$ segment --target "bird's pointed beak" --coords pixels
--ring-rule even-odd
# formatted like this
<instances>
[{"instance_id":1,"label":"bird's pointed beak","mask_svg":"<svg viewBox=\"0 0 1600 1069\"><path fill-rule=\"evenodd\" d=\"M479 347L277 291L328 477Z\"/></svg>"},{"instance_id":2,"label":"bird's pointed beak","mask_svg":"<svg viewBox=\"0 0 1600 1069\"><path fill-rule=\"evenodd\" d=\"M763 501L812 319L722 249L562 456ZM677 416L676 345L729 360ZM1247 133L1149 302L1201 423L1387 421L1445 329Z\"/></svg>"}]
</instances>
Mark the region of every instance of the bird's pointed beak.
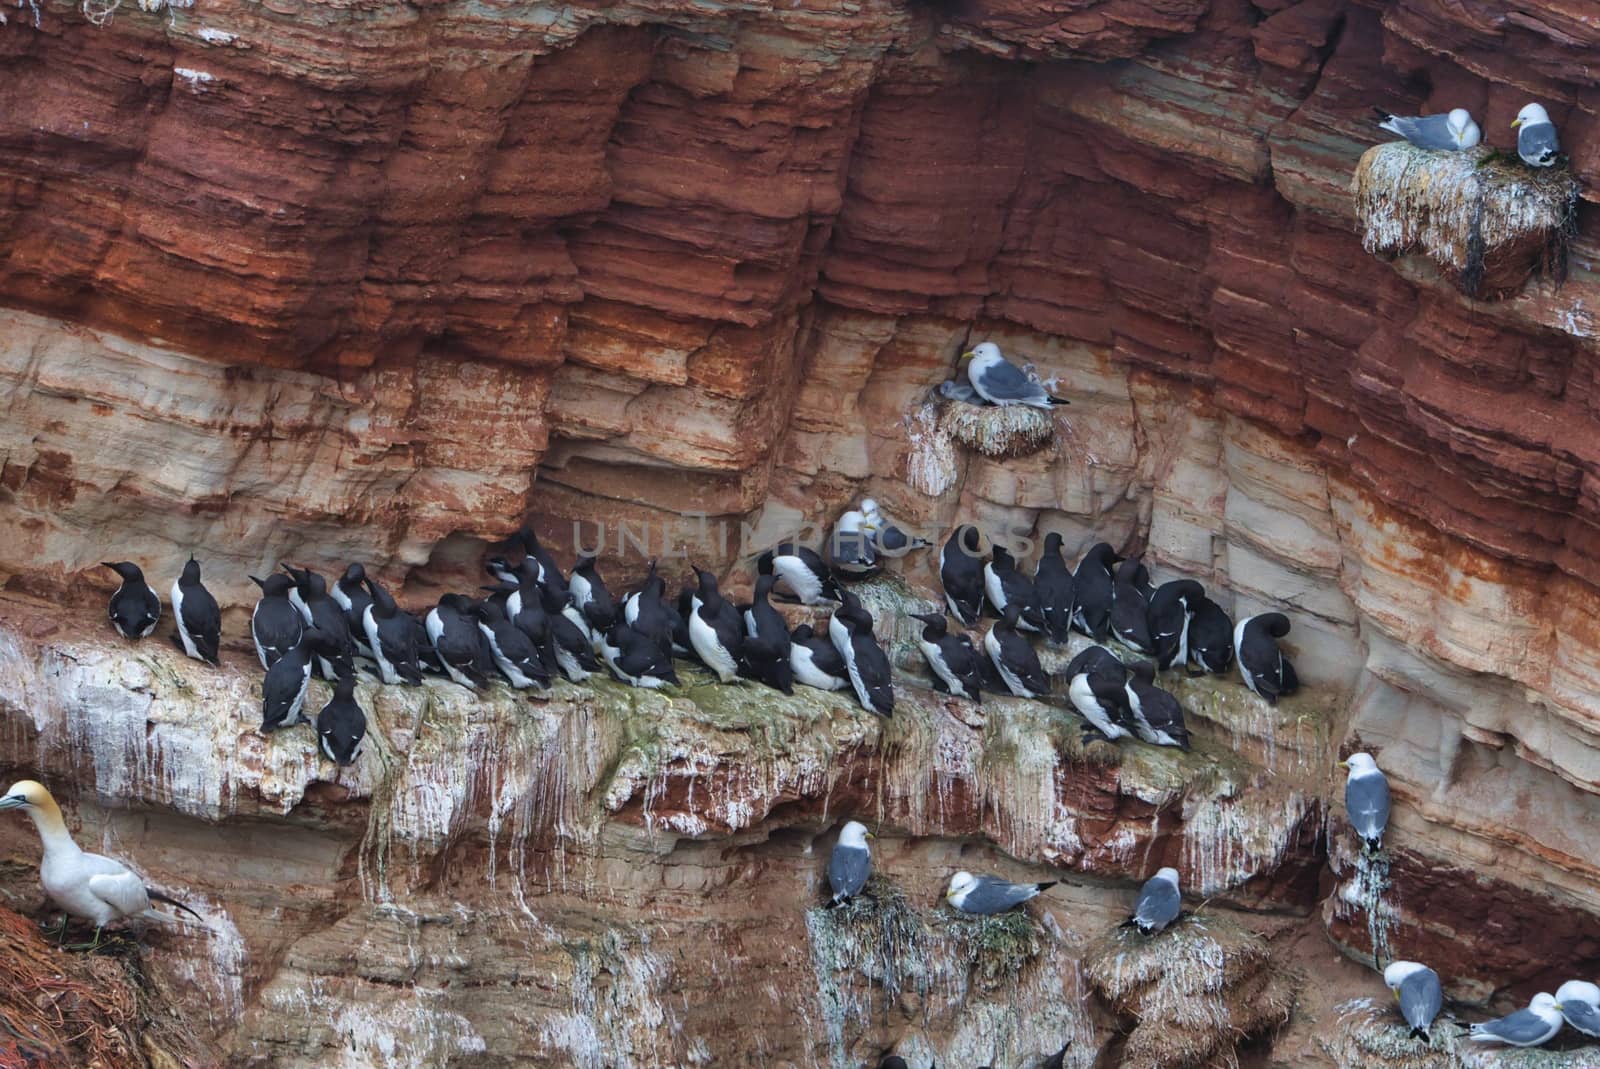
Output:
<instances>
[{"instance_id":1,"label":"bird's pointed beak","mask_svg":"<svg viewBox=\"0 0 1600 1069\"><path fill-rule=\"evenodd\" d=\"M975 357L975 351L966 351L959 357L958 364L964 362Z\"/></svg>"},{"instance_id":2,"label":"bird's pointed beak","mask_svg":"<svg viewBox=\"0 0 1600 1069\"><path fill-rule=\"evenodd\" d=\"M1400 997L1398 989L1391 989L1394 1000L1397 1002L1400 1000Z\"/></svg>"},{"instance_id":3,"label":"bird's pointed beak","mask_svg":"<svg viewBox=\"0 0 1600 1069\"><path fill-rule=\"evenodd\" d=\"M1512 121L1510 125L1513 128L1517 128L1521 123L1523 121L1519 118Z\"/></svg>"},{"instance_id":4,"label":"bird's pointed beak","mask_svg":"<svg viewBox=\"0 0 1600 1069\"><path fill-rule=\"evenodd\" d=\"M0 797L0 810L7 810L21 807L27 805L27 799L21 795L8 795L10 796Z\"/></svg>"},{"instance_id":5,"label":"bird's pointed beak","mask_svg":"<svg viewBox=\"0 0 1600 1069\"><path fill-rule=\"evenodd\" d=\"M877 837L873 832L867 831L864 836L869 839L876 839Z\"/></svg>"},{"instance_id":6,"label":"bird's pointed beak","mask_svg":"<svg viewBox=\"0 0 1600 1069\"><path fill-rule=\"evenodd\" d=\"M1339 767L1347 769L1350 767L1348 761L1341 760L1338 764Z\"/></svg>"}]
</instances>

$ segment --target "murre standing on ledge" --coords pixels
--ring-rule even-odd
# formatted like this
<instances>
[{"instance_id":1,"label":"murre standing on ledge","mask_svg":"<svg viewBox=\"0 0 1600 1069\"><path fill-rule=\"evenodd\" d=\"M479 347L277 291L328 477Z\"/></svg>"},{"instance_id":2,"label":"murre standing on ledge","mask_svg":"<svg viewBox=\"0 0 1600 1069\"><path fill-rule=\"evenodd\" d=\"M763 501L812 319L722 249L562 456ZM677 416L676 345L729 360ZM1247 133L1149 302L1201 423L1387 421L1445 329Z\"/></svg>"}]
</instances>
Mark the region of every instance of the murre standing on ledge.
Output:
<instances>
[{"instance_id":1,"label":"murre standing on ledge","mask_svg":"<svg viewBox=\"0 0 1600 1069\"><path fill-rule=\"evenodd\" d=\"M1036 593L1032 579L1018 570L1008 549L1004 545L994 544L991 559L984 567L985 589L986 595L998 614L1003 616L1011 605L1015 604L1019 610L1017 626L1023 630L1037 633L1045 631L1045 620L1036 603Z\"/></svg>"},{"instance_id":2,"label":"murre standing on ledge","mask_svg":"<svg viewBox=\"0 0 1600 1069\"><path fill-rule=\"evenodd\" d=\"M461 594L447 593L441 597L435 607L428 612L425 619L427 634L446 672L452 680L471 691L487 685L488 680L476 668L481 642L471 599Z\"/></svg>"},{"instance_id":3,"label":"murre standing on ledge","mask_svg":"<svg viewBox=\"0 0 1600 1069\"><path fill-rule=\"evenodd\" d=\"M619 605L597 570L597 562L595 556L583 556L578 559L568 581L573 597L573 603L596 636L603 636L618 618Z\"/></svg>"},{"instance_id":4,"label":"murre standing on ledge","mask_svg":"<svg viewBox=\"0 0 1600 1069\"><path fill-rule=\"evenodd\" d=\"M1147 661L1140 661L1129 667L1125 688L1133 727L1139 738L1152 745L1175 747L1185 751L1190 750L1190 737L1186 727L1182 705L1174 695L1154 684L1155 666Z\"/></svg>"},{"instance_id":5,"label":"murre standing on ledge","mask_svg":"<svg viewBox=\"0 0 1600 1069\"><path fill-rule=\"evenodd\" d=\"M848 902L862 891L871 872L871 855L867 840L873 834L858 821L849 821L843 827L831 853L827 873L832 896L828 904L829 908Z\"/></svg>"},{"instance_id":6,"label":"murre standing on ledge","mask_svg":"<svg viewBox=\"0 0 1600 1069\"><path fill-rule=\"evenodd\" d=\"M1283 613L1268 613L1241 619L1234 629L1235 652L1242 676L1248 688L1274 706L1280 697L1291 695L1299 689L1298 679L1291 663L1283 654L1276 640L1287 635L1291 627L1289 619Z\"/></svg>"},{"instance_id":7,"label":"murre standing on ledge","mask_svg":"<svg viewBox=\"0 0 1600 1069\"><path fill-rule=\"evenodd\" d=\"M1095 544L1080 561L1074 575L1075 608L1074 624L1083 633L1094 639L1097 643L1105 641L1109 629L1113 598L1113 569L1120 560L1108 542Z\"/></svg>"},{"instance_id":8,"label":"murre standing on ledge","mask_svg":"<svg viewBox=\"0 0 1600 1069\"><path fill-rule=\"evenodd\" d=\"M1182 907L1178 872L1175 868L1163 867L1142 886L1132 917L1124 923L1122 927L1136 927L1146 935L1162 931L1180 916Z\"/></svg>"},{"instance_id":9,"label":"murre standing on ledge","mask_svg":"<svg viewBox=\"0 0 1600 1069\"><path fill-rule=\"evenodd\" d=\"M293 584L287 575L273 573L265 578L249 577L261 589L262 594L253 611L251 621L252 638L260 661L265 671L300 643L306 625L299 611L288 599Z\"/></svg>"},{"instance_id":10,"label":"murre standing on ledge","mask_svg":"<svg viewBox=\"0 0 1600 1069\"><path fill-rule=\"evenodd\" d=\"M328 652L317 651L316 666L325 680L334 681L342 665L349 664L353 667L354 644L344 612L328 594L325 581L319 574L310 569L297 569L287 563L282 568L296 581L295 594L291 595L291 601L298 599L297 603L308 626L322 633L322 645Z\"/></svg>"},{"instance_id":11,"label":"murre standing on ledge","mask_svg":"<svg viewBox=\"0 0 1600 1069\"><path fill-rule=\"evenodd\" d=\"M972 361L967 366L967 378L980 397L991 404L1003 406L1022 404L1045 409L1070 402L1051 395L1041 383L1029 377L1023 370L1006 360L998 346L991 342L984 342L962 355L961 362Z\"/></svg>"},{"instance_id":12,"label":"murre standing on ledge","mask_svg":"<svg viewBox=\"0 0 1600 1069\"><path fill-rule=\"evenodd\" d=\"M969 523L957 527L943 546L940 557L940 577L946 600L951 612L963 626L970 627L978 622L985 594L985 557L981 550L980 534L977 528Z\"/></svg>"},{"instance_id":13,"label":"murre standing on ledge","mask_svg":"<svg viewBox=\"0 0 1600 1069\"><path fill-rule=\"evenodd\" d=\"M140 568L133 562L103 563L121 577L122 583L110 599L108 616L118 634L127 639L141 639L148 636L154 629L161 613L161 603L155 592L146 582Z\"/></svg>"},{"instance_id":14,"label":"murre standing on ledge","mask_svg":"<svg viewBox=\"0 0 1600 1069\"><path fill-rule=\"evenodd\" d=\"M692 646L706 666L712 670L722 683L731 683L739 678L739 655L743 634L742 621L721 596L715 577L707 570L695 566L698 584L688 625ZM728 609L733 611L731 620Z\"/></svg>"},{"instance_id":15,"label":"murre standing on ledge","mask_svg":"<svg viewBox=\"0 0 1600 1069\"><path fill-rule=\"evenodd\" d=\"M1197 606L1190 606L1193 611L1188 630L1188 654L1191 663L1199 666L1201 671L1197 673L1191 670L1190 674L1226 674L1232 666L1234 656L1233 641L1233 622L1224 609L1209 597L1202 596Z\"/></svg>"},{"instance_id":16,"label":"murre standing on ledge","mask_svg":"<svg viewBox=\"0 0 1600 1069\"><path fill-rule=\"evenodd\" d=\"M945 615L941 612L922 614L912 614L912 618L920 621L925 625L919 636L919 647L934 674L934 684L937 691L976 702L981 702L981 661L968 636L949 634Z\"/></svg>"},{"instance_id":17,"label":"murre standing on ledge","mask_svg":"<svg viewBox=\"0 0 1600 1069\"><path fill-rule=\"evenodd\" d=\"M365 581L369 596L362 618L362 629L379 671L382 683L418 685L422 683L422 674L418 659L416 621L411 615L400 611L392 596L374 580L367 576Z\"/></svg>"},{"instance_id":18,"label":"murre standing on ledge","mask_svg":"<svg viewBox=\"0 0 1600 1069\"><path fill-rule=\"evenodd\" d=\"M1345 798L1348 819L1370 853L1381 849L1383 835L1390 815L1391 801L1390 790L1386 778L1370 754L1358 751L1339 764L1348 770Z\"/></svg>"},{"instance_id":19,"label":"murre standing on ledge","mask_svg":"<svg viewBox=\"0 0 1600 1069\"><path fill-rule=\"evenodd\" d=\"M367 729L366 715L354 697L356 678L353 672L342 674L335 683L332 697L318 713L315 726L322 752L338 766L351 766L359 755L359 748Z\"/></svg>"},{"instance_id":20,"label":"murre standing on ledge","mask_svg":"<svg viewBox=\"0 0 1600 1069\"><path fill-rule=\"evenodd\" d=\"M789 628L785 619L770 603L769 598L776 581L773 575L758 576L752 603L743 613L746 634L742 640L742 652L748 676L788 694L792 693L793 674Z\"/></svg>"},{"instance_id":21,"label":"murre standing on ledge","mask_svg":"<svg viewBox=\"0 0 1600 1069\"><path fill-rule=\"evenodd\" d=\"M581 614L573 608L570 589L541 583L538 588L538 596L548 621L552 649L561 672L570 681L576 683L582 682L601 669L594 652L594 640Z\"/></svg>"},{"instance_id":22,"label":"murre standing on ledge","mask_svg":"<svg viewBox=\"0 0 1600 1069\"><path fill-rule=\"evenodd\" d=\"M1149 579L1147 569L1137 557L1129 557L1119 564L1113 578L1110 632L1117 640L1135 652L1145 656L1154 656L1149 624ZM1228 638L1231 647L1231 631Z\"/></svg>"},{"instance_id":23,"label":"murre standing on ledge","mask_svg":"<svg viewBox=\"0 0 1600 1069\"><path fill-rule=\"evenodd\" d=\"M527 635L507 617L505 601L495 598L473 603L473 613L496 666L513 689L534 689L547 692L551 685L551 678L537 648Z\"/></svg>"},{"instance_id":24,"label":"murre standing on ledge","mask_svg":"<svg viewBox=\"0 0 1600 1069\"><path fill-rule=\"evenodd\" d=\"M873 617L853 592L845 591L843 604L834 612L829 622L829 635L845 664L847 675L862 707L885 717L892 715L894 703L891 667L887 656L878 644L873 631Z\"/></svg>"},{"instance_id":25,"label":"murre standing on ledge","mask_svg":"<svg viewBox=\"0 0 1600 1069\"><path fill-rule=\"evenodd\" d=\"M366 576L363 564L353 562L348 565L342 576L328 591L329 595L344 613L354 643L361 653L371 657L372 652L366 639L363 618L371 598L364 585Z\"/></svg>"},{"instance_id":26,"label":"murre standing on ledge","mask_svg":"<svg viewBox=\"0 0 1600 1069\"><path fill-rule=\"evenodd\" d=\"M608 632L601 649L602 657L619 680L637 688L658 689L667 685L678 685L679 681L668 649L662 642L627 624L624 620L618 620Z\"/></svg>"},{"instance_id":27,"label":"murre standing on ledge","mask_svg":"<svg viewBox=\"0 0 1600 1069\"><path fill-rule=\"evenodd\" d=\"M1189 627L1194 610L1205 598L1204 586L1193 580L1184 579L1168 582L1159 587L1149 601L1148 618L1152 650L1161 670L1166 670L1174 664L1187 665Z\"/></svg>"},{"instance_id":28,"label":"murre standing on ledge","mask_svg":"<svg viewBox=\"0 0 1600 1069\"><path fill-rule=\"evenodd\" d=\"M1017 629L1022 608L1014 603L1006 607L1003 617L991 627L984 640L985 648L1001 679L1013 695L1025 698L1039 698L1049 694L1049 680L1042 668L1036 653L1027 639Z\"/></svg>"},{"instance_id":29,"label":"murre standing on ledge","mask_svg":"<svg viewBox=\"0 0 1600 1069\"><path fill-rule=\"evenodd\" d=\"M213 666L218 665L221 622L219 608L214 598L201 582L200 566L192 554L172 587L171 597L176 628L174 644L189 657L205 661Z\"/></svg>"},{"instance_id":30,"label":"murre standing on ledge","mask_svg":"<svg viewBox=\"0 0 1600 1069\"><path fill-rule=\"evenodd\" d=\"M1123 725L1128 713L1126 690L1127 671L1122 662L1109 650L1101 646L1090 646L1074 657L1065 670L1070 680L1068 694L1070 703L1094 728L1111 740L1127 737L1130 733Z\"/></svg>"},{"instance_id":31,"label":"murre standing on ledge","mask_svg":"<svg viewBox=\"0 0 1600 1069\"><path fill-rule=\"evenodd\" d=\"M810 548L795 542L784 542L760 554L757 560L757 571L759 576L772 575L788 588L788 593L802 604L811 605L840 600L838 587L831 571L820 555ZM778 589L777 594L783 597L784 591Z\"/></svg>"},{"instance_id":32,"label":"murre standing on ledge","mask_svg":"<svg viewBox=\"0 0 1600 1069\"><path fill-rule=\"evenodd\" d=\"M58 806L48 790L35 781L25 780L15 783L0 799L0 810L21 809L32 819L44 848L40 868L40 880L48 901L69 915L92 923L96 929L95 946L99 943L101 930L111 923L143 913L155 902L171 905L203 921L199 914L174 898L147 887L142 879L119 861L81 850L71 837Z\"/></svg>"},{"instance_id":33,"label":"murre standing on ledge","mask_svg":"<svg viewBox=\"0 0 1600 1069\"><path fill-rule=\"evenodd\" d=\"M800 624L791 633L790 663L795 680L807 686L827 691L844 689L850 686L847 666L831 639L816 635L810 624Z\"/></svg>"},{"instance_id":34,"label":"murre standing on ledge","mask_svg":"<svg viewBox=\"0 0 1600 1069\"><path fill-rule=\"evenodd\" d=\"M314 628L306 628L298 644L272 664L262 681L262 703L263 717L260 731L264 734L305 722L304 711L313 660L317 654L330 648L326 636Z\"/></svg>"},{"instance_id":35,"label":"murre standing on ledge","mask_svg":"<svg viewBox=\"0 0 1600 1069\"><path fill-rule=\"evenodd\" d=\"M1074 591L1072 575L1062 556L1062 536L1056 532L1046 534L1043 551L1038 563L1033 581L1035 603L1044 621L1044 629L1049 641L1059 646L1069 642L1074 605Z\"/></svg>"}]
</instances>

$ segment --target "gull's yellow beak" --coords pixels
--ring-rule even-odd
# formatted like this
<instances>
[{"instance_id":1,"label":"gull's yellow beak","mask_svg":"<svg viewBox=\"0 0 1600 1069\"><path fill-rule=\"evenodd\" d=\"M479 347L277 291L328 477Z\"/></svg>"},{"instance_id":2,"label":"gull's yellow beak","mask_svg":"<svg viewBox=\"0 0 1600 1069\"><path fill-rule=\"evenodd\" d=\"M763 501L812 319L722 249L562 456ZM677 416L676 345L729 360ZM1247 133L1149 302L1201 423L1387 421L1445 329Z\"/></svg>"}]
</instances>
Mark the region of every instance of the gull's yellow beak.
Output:
<instances>
[{"instance_id":1,"label":"gull's yellow beak","mask_svg":"<svg viewBox=\"0 0 1600 1069\"><path fill-rule=\"evenodd\" d=\"M1514 128L1518 127L1523 121L1519 118L1514 120L1510 125L1513 129Z\"/></svg>"},{"instance_id":2,"label":"gull's yellow beak","mask_svg":"<svg viewBox=\"0 0 1600 1069\"><path fill-rule=\"evenodd\" d=\"M975 357L975 351L967 351L962 354L958 363L964 362Z\"/></svg>"},{"instance_id":3,"label":"gull's yellow beak","mask_svg":"<svg viewBox=\"0 0 1600 1069\"><path fill-rule=\"evenodd\" d=\"M944 896L946 900L950 900L954 897L955 892L953 888L947 888Z\"/></svg>"},{"instance_id":4,"label":"gull's yellow beak","mask_svg":"<svg viewBox=\"0 0 1600 1069\"><path fill-rule=\"evenodd\" d=\"M876 839L877 837L873 832L867 831L864 836L869 839Z\"/></svg>"},{"instance_id":5,"label":"gull's yellow beak","mask_svg":"<svg viewBox=\"0 0 1600 1069\"><path fill-rule=\"evenodd\" d=\"M1565 1012L1564 1011L1563 1005L1560 1003L1555 1003L1553 1007L1559 1011Z\"/></svg>"},{"instance_id":6,"label":"gull's yellow beak","mask_svg":"<svg viewBox=\"0 0 1600 1069\"><path fill-rule=\"evenodd\" d=\"M1395 1001L1398 1002L1400 999L1400 995L1398 989L1391 989Z\"/></svg>"},{"instance_id":7,"label":"gull's yellow beak","mask_svg":"<svg viewBox=\"0 0 1600 1069\"><path fill-rule=\"evenodd\" d=\"M1348 769L1349 765L1348 761L1342 760L1338 764L1339 767Z\"/></svg>"}]
</instances>

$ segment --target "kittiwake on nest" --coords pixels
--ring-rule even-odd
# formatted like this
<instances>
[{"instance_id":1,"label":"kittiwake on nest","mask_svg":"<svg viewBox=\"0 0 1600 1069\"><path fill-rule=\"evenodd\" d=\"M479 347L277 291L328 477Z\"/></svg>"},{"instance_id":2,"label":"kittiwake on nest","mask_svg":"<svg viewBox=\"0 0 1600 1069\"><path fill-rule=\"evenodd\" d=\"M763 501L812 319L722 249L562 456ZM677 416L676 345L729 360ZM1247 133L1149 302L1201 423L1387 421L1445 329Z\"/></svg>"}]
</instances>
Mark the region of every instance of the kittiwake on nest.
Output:
<instances>
[{"instance_id":1,"label":"kittiwake on nest","mask_svg":"<svg viewBox=\"0 0 1600 1069\"><path fill-rule=\"evenodd\" d=\"M1468 298L1497 299L1516 294L1535 271L1560 283L1565 279L1568 246L1576 234L1579 185L1565 166L1531 169L1512 159L1500 159L1483 148L1444 153L1417 148L1401 141L1373 147L1361 157L1350 186L1366 251L1385 258L1419 253L1425 255Z\"/></svg>"}]
</instances>

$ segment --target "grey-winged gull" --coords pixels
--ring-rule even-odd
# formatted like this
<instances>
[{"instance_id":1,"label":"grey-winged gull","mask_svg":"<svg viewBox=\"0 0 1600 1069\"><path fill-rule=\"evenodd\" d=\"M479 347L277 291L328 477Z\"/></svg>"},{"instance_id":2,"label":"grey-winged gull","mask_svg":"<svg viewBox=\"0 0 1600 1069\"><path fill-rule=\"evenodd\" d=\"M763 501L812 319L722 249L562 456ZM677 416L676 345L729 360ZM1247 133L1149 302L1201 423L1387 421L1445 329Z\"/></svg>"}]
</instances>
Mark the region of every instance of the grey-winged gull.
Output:
<instances>
[{"instance_id":1,"label":"grey-winged gull","mask_svg":"<svg viewBox=\"0 0 1600 1069\"><path fill-rule=\"evenodd\" d=\"M1543 992L1535 995L1527 1008L1497 1019L1472 1025L1467 1038L1474 1040L1498 1042L1519 1047L1534 1047L1545 1043L1559 1031L1563 1022L1561 1006L1551 994Z\"/></svg>"},{"instance_id":2,"label":"grey-winged gull","mask_svg":"<svg viewBox=\"0 0 1600 1069\"><path fill-rule=\"evenodd\" d=\"M871 531L862 512L858 510L848 510L837 519L829 538L829 562L835 572L851 578L866 578L877 574L882 568Z\"/></svg>"},{"instance_id":3,"label":"grey-winged gull","mask_svg":"<svg viewBox=\"0 0 1600 1069\"><path fill-rule=\"evenodd\" d=\"M1536 167L1549 167L1559 159L1560 147L1556 129L1543 106L1535 102L1523 106L1511 126L1518 129L1518 156L1528 165Z\"/></svg>"},{"instance_id":4,"label":"grey-winged gull","mask_svg":"<svg viewBox=\"0 0 1600 1069\"><path fill-rule=\"evenodd\" d=\"M1179 888L1179 875L1176 869L1164 866L1142 886L1131 918L1123 925L1136 927L1146 935L1162 931L1178 918L1181 912L1181 896Z\"/></svg>"},{"instance_id":5,"label":"grey-winged gull","mask_svg":"<svg viewBox=\"0 0 1600 1069\"><path fill-rule=\"evenodd\" d=\"M1345 794L1348 818L1352 826L1361 837L1369 850L1376 851L1381 847L1382 839L1390 813L1390 794L1388 782L1370 754L1356 752L1340 764L1349 770Z\"/></svg>"},{"instance_id":6,"label":"grey-winged gull","mask_svg":"<svg viewBox=\"0 0 1600 1069\"><path fill-rule=\"evenodd\" d=\"M928 547L932 544L919 536L907 532L885 516L877 502L870 497L861 502L860 510L865 522L864 527L873 535L877 548L890 556L902 556L911 551Z\"/></svg>"},{"instance_id":7,"label":"grey-winged gull","mask_svg":"<svg viewBox=\"0 0 1600 1069\"><path fill-rule=\"evenodd\" d=\"M1442 1004L1442 992L1440 979L1434 970L1417 962L1395 961L1384 970L1384 983L1394 992L1403 1018L1411 1029L1411 1036L1427 1041L1429 1037L1429 1029L1440 1011Z\"/></svg>"},{"instance_id":8,"label":"grey-winged gull","mask_svg":"<svg viewBox=\"0 0 1600 1069\"><path fill-rule=\"evenodd\" d=\"M845 824L832 851L827 871L828 880L833 893L830 906L842 904L860 893L871 873L871 857L867 839L871 834L864 825L855 820Z\"/></svg>"},{"instance_id":9,"label":"grey-winged gull","mask_svg":"<svg viewBox=\"0 0 1600 1069\"><path fill-rule=\"evenodd\" d=\"M1557 990L1555 998L1568 1024L1580 1032L1592 1037L1600 1037L1600 987L1593 983L1582 981L1567 981Z\"/></svg>"},{"instance_id":10,"label":"grey-winged gull","mask_svg":"<svg viewBox=\"0 0 1600 1069\"><path fill-rule=\"evenodd\" d=\"M1400 116L1375 108L1381 118L1378 127L1398 135L1414 146L1425 149L1440 151L1458 151L1475 147L1481 142L1481 130L1466 108L1455 108L1448 112L1425 116Z\"/></svg>"},{"instance_id":11,"label":"grey-winged gull","mask_svg":"<svg viewBox=\"0 0 1600 1069\"><path fill-rule=\"evenodd\" d=\"M991 342L984 342L962 356L962 361L971 361L967 368L968 380L979 395L991 404L1003 406L1021 404L1046 409L1069 402L1051 395L1042 384L1031 378L1019 368L1005 359L997 345Z\"/></svg>"},{"instance_id":12,"label":"grey-winged gull","mask_svg":"<svg viewBox=\"0 0 1600 1069\"><path fill-rule=\"evenodd\" d=\"M1044 890L1055 885L1056 881L1019 884L988 876L976 876L961 870L952 877L945 896L952 906L963 912L979 915L992 915L1008 911L1035 897Z\"/></svg>"}]
</instances>

